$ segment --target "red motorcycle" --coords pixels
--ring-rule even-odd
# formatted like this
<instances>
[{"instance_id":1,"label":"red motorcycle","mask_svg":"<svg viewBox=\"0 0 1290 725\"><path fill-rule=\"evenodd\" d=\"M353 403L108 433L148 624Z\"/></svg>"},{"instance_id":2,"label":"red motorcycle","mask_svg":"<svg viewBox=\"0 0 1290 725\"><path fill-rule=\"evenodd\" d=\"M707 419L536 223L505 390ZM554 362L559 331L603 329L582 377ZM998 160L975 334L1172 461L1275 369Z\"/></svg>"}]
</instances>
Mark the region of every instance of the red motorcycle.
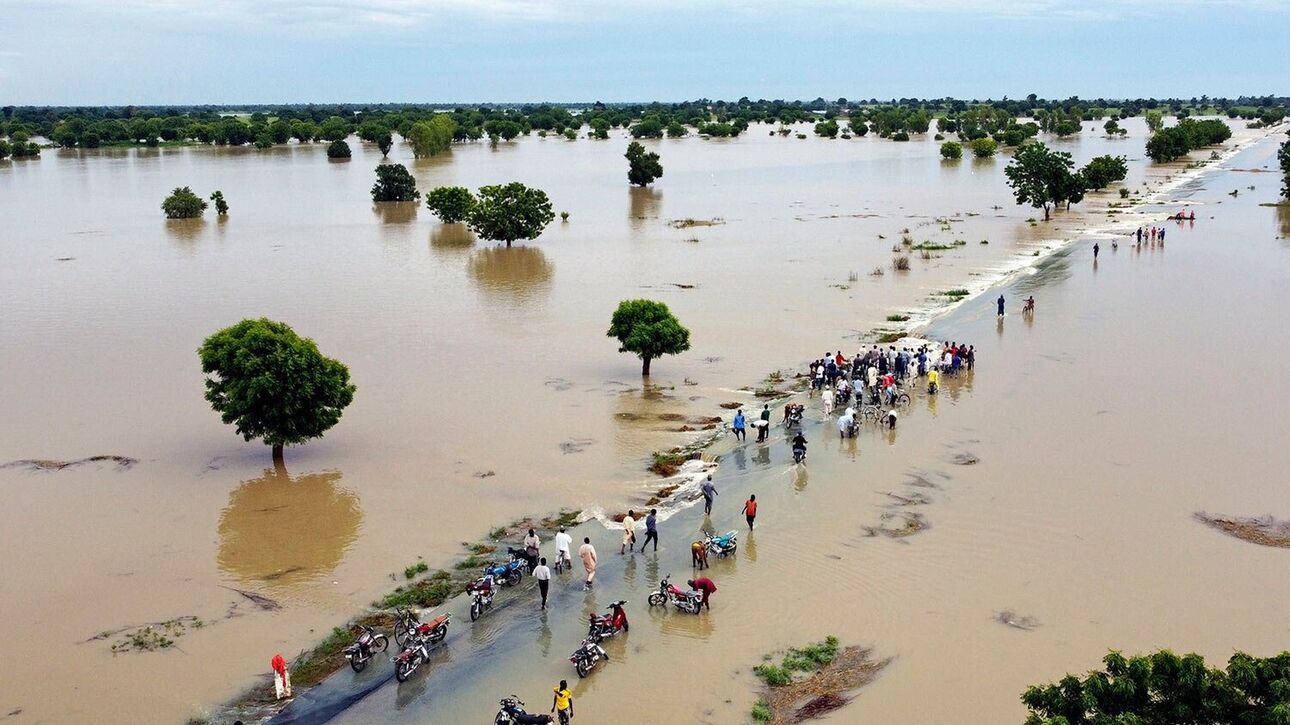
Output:
<instances>
[{"instance_id":1,"label":"red motorcycle","mask_svg":"<svg viewBox=\"0 0 1290 725\"><path fill-rule=\"evenodd\" d=\"M679 609L688 613L698 614L701 597L697 592L683 590L675 585L670 584L670 574L661 580L658 591L651 593L647 599L650 606L665 606L670 602Z\"/></svg>"},{"instance_id":2,"label":"red motorcycle","mask_svg":"<svg viewBox=\"0 0 1290 725\"><path fill-rule=\"evenodd\" d=\"M409 610L399 610L396 615L397 619L394 631L396 643L399 647L404 647L409 635L414 634L427 640L429 644L437 643L446 637L450 614L445 613L427 622L421 622L416 614Z\"/></svg>"},{"instance_id":3,"label":"red motorcycle","mask_svg":"<svg viewBox=\"0 0 1290 725\"><path fill-rule=\"evenodd\" d=\"M625 632L629 630L629 624L623 607L627 600L621 600L611 603L607 608L608 612L604 616L593 613L589 616L589 628L588 637L598 642L613 636L620 631Z\"/></svg>"}]
</instances>

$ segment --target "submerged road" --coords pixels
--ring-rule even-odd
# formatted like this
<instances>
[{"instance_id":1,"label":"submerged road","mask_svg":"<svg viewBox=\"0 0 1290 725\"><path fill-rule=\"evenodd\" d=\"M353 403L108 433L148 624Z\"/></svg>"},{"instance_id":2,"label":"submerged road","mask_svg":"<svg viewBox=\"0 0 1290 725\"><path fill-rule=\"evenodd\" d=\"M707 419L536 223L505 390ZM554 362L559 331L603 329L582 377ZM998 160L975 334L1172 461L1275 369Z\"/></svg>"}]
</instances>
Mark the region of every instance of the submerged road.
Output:
<instances>
[{"instance_id":1,"label":"submerged road","mask_svg":"<svg viewBox=\"0 0 1290 725\"><path fill-rule=\"evenodd\" d=\"M490 722L502 697L514 694L527 702L529 712L546 712L550 709L551 689L562 679L569 680L577 702L604 668L632 667L632 653L648 646L653 634L641 630L662 630L663 634L704 640L723 614L722 585L750 555L755 561L755 534L751 536L740 511L750 492L765 502L767 488L792 489L784 482L805 477L805 470L795 468L782 427L776 426L769 442L740 444L725 460L735 457L738 465L724 465L713 472L718 492L713 517L704 516L701 500L659 523L660 549L621 557L621 530L610 530L594 519L569 530L574 539L574 570L553 575L547 611L541 611L535 582L529 575L515 588L501 591L492 609L472 624L466 597L457 597L435 611L452 613L448 636L406 683L397 683L388 657L378 656L361 675L345 668L297 699L270 722L316 725L328 722ZM713 597L713 611L692 615L673 609L649 608L647 598L663 576L671 574L673 583L683 588L692 576L690 544L707 532L722 532L739 531L739 552L723 560L712 555L708 572L720 589ZM588 615L624 598L632 630L602 643L610 657L581 682L568 659L586 633ZM590 537L600 560L592 591L583 591L584 571L575 551L585 537ZM815 443L825 429L809 415L803 431ZM644 510L638 510L637 547L644 541ZM549 561L554 559L554 544L546 539L540 548Z\"/></svg>"}]
</instances>

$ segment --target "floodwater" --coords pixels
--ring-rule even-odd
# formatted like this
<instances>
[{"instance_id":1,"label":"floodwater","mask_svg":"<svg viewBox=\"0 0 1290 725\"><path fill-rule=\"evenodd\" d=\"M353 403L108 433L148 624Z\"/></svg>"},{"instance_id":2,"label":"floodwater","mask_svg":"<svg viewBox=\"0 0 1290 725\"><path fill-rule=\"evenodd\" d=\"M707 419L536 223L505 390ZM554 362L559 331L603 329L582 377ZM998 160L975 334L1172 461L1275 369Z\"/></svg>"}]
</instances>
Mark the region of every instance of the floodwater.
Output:
<instances>
[{"instance_id":1,"label":"floodwater","mask_svg":"<svg viewBox=\"0 0 1290 725\"><path fill-rule=\"evenodd\" d=\"M566 507L618 507L658 483L642 470L648 452L690 440L659 414L720 415L719 402L752 399L736 389L828 349L851 349L888 314L934 310L933 292L985 286L1070 229L1117 224L1104 195L1050 226L1026 223L1041 212L1013 206L1002 176L1005 160L941 162L932 141L783 139L756 128L742 139L656 141L667 174L648 191L626 187L623 143L530 138L408 163L422 188L521 181L544 188L570 217L530 244L497 249L409 204L375 208L366 196L379 155L358 143L352 162L328 162L321 147L48 152L38 161L0 164L3 267L0 271L0 461L114 453L141 459L125 472L91 465L52 472L0 469L5 592L0 602L20 670L5 673L0 708L21 720L135 721L140 700L159 721L199 716L246 685L276 651L294 654L394 584L390 576L418 558L447 564L467 541L518 516ZM682 577L695 515L677 514L655 567L645 558L607 569L588 607L607 604L620 581L637 623L616 659L579 687L579 715L597 723L630 702L672 718L738 722L753 699L747 668L765 651L832 633L895 661L844 715L899 722L1019 721L1023 686L1094 665L1106 647L1197 649L1219 658L1238 647L1269 654L1284 593L1277 552L1226 539L1190 521L1194 509L1258 515L1285 505L1275 474L1290 462L1274 442L1287 389L1250 362L1287 353L1275 313L1287 303L1285 216L1256 204L1276 196L1275 175L1223 170L1170 193L1195 197L1198 224L1170 231L1166 250L1104 249L1095 273L1085 244L1050 257L1006 294L1039 298L1039 315L996 326L989 299L975 299L934 324L935 334L976 343L981 369L934 400L918 400L898 430L842 444L814 427L807 469L791 470L783 444L723 448L716 529L733 528L744 492L763 500L761 525L737 559L717 564L717 611L695 619L644 613L644 596L664 567ZM287 472L272 469L266 447L240 441L205 405L195 350L205 335L248 315L281 318L350 366L359 393L328 437L287 453ZM534 613L512 606L476 632L459 617L450 638L478 640L508 621L536 630L526 657L484 659L448 698L431 677L374 695L355 716L417 720L484 718L507 691L542 706L554 678L567 677L584 604L575 586L543 635ZM651 389L603 331L618 300L640 295L665 300L692 331L693 350L655 363ZM190 615L208 623L163 653L113 655L97 633ZM900 541L863 536L910 481L929 481L928 531ZM1125 141L1086 137L1059 144L1081 161L1104 152L1130 156L1130 185L1173 183L1182 166L1146 167L1140 126ZM233 210L226 221L164 222L157 205L175 185L223 190ZM969 242L897 274L889 265L903 228L918 240ZM1275 148L1265 141L1224 164L1235 170L1267 165ZM1007 608L1041 622L1025 633L994 621ZM263 612L236 589L272 597L283 609ZM724 223L679 229L668 222L688 217ZM618 550L609 531L596 541L605 560ZM1225 383L1249 392L1230 402L1219 394ZM949 462L962 451L981 458L971 467Z\"/></svg>"}]
</instances>

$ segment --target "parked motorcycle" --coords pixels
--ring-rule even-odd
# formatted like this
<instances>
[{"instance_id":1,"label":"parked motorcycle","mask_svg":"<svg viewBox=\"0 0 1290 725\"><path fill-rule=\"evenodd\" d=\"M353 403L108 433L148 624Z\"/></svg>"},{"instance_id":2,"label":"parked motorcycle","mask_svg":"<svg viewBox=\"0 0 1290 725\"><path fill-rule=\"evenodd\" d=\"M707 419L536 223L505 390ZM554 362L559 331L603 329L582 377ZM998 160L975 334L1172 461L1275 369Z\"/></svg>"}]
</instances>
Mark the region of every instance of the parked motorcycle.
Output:
<instances>
[{"instance_id":1,"label":"parked motorcycle","mask_svg":"<svg viewBox=\"0 0 1290 725\"><path fill-rule=\"evenodd\" d=\"M527 562L523 557L523 552L511 547L508 551L511 557L507 562L490 564L484 568L484 574L493 576L497 582L505 586L514 586L518 584L527 568Z\"/></svg>"},{"instance_id":2,"label":"parked motorcycle","mask_svg":"<svg viewBox=\"0 0 1290 725\"><path fill-rule=\"evenodd\" d=\"M593 636L589 636L582 641L580 646L570 657L570 661L575 664L575 669L580 678L585 678L600 661L609 659L607 654Z\"/></svg>"},{"instance_id":3,"label":"parked motorcycle","mask_svg":"<svg viewBox=\"0 0 1290 725\"><path fill-rule=\"evenodd\" d=\"M513 695L500 701L500 709L495 718L495 725L542 725L553 722L553 718L549 714L535 713L528 713L523 709L524 703Z\"/></svg>"},{"instance_id":4,"label":"parked motorcycle","mask_svg":"<svg viewBox=\"0 0 1290 725\"><path fill-rule=\"evenodd\" d=\"M450 614L446 613L438 616L428 622L421 622L418 615L409 610L399 610L396 614L397 619L394 630L396 644L404 648L411 633L428 639L430 644L437 643L446 637Z\"/></svg>"},{"instance_id":5,"label":"parked motorcycle","mask_svg":"<svg viewBox=\"0 0 1290 725\"><path fill-rule=\"evenodd\" d=\"M709 551L719 557L723 557L733 555L737 549L737 532L733 530L719 536L705 535L704 543Z\"/></svg>"},{"instance_id":6,"label":"parked motorcycle","mask_svg":"<svg viewBox=\"0 0 1290 725\"><path fill-rule=\"evenodd\" d=\"M470 615L472 621L476 621L485 611L491 608L496 592L493 576L487 574L466 585L466 593L471 596Z\"/></svg>"},{"instance_id":7,"label":"parked motorcycle","mask_svg":"<svg viewBox=\"0 0 1290 725\"><path fill-rule=\"evenodd\" d=\"M395 665L395 672L398 682L405 682L415 671L418 667L429 659L429 639L414 632L408 636L400 653L392 659Z\"/></svg>"},{"instance_id":8,"label":"parked motorcycle","mask_svg":"<svg viewBox=\"0 0 1290 725\"><path fill-rule=\"evenodd\" d=\"M593 638L598 642L613 636L620 631L625 632L629 630L629 624L623 607L627 600L618 600L607 606L608 613L604 615L593 613L589 616L589 626L588 637Z\"/></svg>"},{"instance_id":9,"label":"parked motorcycle","mask_svg":"<svg viewBox=\"0 0 1290 725\"><path fill-rule=\"evenodd\" d=\"M679 609L688 613L698 614L701 596L698 592L686 591L670 583L670 574L661 580L658 591L650 594L648 600L649 606L665 606L670 602Z\"/></svg>"},{"instance_id":10,"label":"parked motorcycle","mask_svg":"<svg viewBox=\"0 0 1290 725\"><path fill-rule=\"evenodd\" d=\"M372 627L362 624L362 631L354 643L345 648L343 652L354 672L360 672L364 670L369 660L378 652L385 652L388 646L388 637L384 634L375 632Z\"/></svg>"}]
</instances>

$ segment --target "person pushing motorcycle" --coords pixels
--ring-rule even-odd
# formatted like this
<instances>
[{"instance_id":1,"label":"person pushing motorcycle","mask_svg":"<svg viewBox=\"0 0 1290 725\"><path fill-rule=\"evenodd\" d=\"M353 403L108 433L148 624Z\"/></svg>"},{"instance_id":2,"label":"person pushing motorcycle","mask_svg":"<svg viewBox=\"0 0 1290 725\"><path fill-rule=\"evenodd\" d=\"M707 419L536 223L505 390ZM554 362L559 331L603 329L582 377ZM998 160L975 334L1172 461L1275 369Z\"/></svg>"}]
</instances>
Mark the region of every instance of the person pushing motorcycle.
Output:
<instances>
[{"instance_id":1,"label":"person pushing motorcycle","mask_svg":"<svg viewBox=\"0 0 1290 725\"><path fill-rule=\"evenodd\" d=\"M714 593L717 589L716 585L708 577L699 577L695 579L687 581L687 584L693 591L701 593L700 608L706 607L710 610L709 600L712 593Z\"/></svg>"}]
</instances>

